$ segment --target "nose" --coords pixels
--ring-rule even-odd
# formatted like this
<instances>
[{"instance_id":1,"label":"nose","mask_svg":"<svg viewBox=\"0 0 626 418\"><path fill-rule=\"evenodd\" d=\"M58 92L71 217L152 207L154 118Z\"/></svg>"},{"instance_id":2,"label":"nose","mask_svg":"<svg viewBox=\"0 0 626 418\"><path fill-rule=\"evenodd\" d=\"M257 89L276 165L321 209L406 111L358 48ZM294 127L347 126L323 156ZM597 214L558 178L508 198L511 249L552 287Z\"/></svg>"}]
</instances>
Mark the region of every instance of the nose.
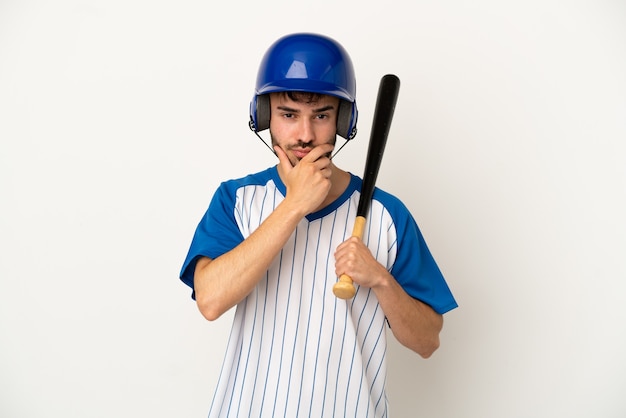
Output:
<instances>
[{"instance_id":1,"label":"nose","mask_svg":"<svg viewBox=\"0 0 626 418\"><path fill-rule=\"evenodd\" d=\"M299 133L298 131L299 141L306 143L312 143L315 139L315 132L314 128L313 121L308 118L301 118L300 122Z\"/></svg>"}]
</instances>

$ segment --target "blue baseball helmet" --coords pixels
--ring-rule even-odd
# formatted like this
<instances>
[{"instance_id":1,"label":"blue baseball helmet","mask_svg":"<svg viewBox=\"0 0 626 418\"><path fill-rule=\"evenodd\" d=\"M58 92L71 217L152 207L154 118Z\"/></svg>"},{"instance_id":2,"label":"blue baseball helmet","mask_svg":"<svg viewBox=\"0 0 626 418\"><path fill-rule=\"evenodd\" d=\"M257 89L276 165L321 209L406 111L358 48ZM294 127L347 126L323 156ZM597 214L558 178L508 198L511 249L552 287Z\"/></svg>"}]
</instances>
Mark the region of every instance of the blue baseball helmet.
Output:
<instances>
[{"instance_id":1,"label":"blue baseball helmet","mask_svg":"<svg viewBox=\"0 0 626 418\"><path fill-rule=\"evenodd\" d=\"M317 93L340 98L337 125L337 134L348 140L356 135L356 125L358 113L356 103L356 82L352 62L346 50L336 41L326 36L310 33L297 33L282 37L272 44L263 57L258 72L254 96L250 104L250 127L255 133L269 128L270 116L269 92L297 91Z\"/></svg>"}]
</instances>

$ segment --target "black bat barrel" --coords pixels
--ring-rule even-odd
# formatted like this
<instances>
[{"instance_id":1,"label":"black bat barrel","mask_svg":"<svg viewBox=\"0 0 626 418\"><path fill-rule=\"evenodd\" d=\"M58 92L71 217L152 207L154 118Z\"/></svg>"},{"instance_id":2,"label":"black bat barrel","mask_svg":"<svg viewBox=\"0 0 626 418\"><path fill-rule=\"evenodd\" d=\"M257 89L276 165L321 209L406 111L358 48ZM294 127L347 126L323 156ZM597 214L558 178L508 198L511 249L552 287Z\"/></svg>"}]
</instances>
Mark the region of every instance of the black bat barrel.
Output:
<instances>
[{"instance_id":1,"label":"black bat barrel","mask_svg":"<svg viewBox=\"0 0 626 418\"><path fill-rule=\"evenodd\" d=\"M363 178L363 183L357 211L357 216L366 217L369 209L386 144L397 101L400 85L400 81L398 77L392 74L387 74L381 78L373 120L364 173Z\"/></svg>"}]
</instances>

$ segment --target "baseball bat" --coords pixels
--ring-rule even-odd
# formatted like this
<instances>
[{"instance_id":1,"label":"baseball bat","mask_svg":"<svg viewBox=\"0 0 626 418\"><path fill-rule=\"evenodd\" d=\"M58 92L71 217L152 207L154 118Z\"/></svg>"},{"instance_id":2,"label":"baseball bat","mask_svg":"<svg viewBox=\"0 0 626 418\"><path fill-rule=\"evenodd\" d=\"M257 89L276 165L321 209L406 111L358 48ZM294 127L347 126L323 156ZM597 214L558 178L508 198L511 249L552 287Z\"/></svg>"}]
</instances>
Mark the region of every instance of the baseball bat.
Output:
<instances>
[{"instance_id":1,"label":"baseball bat","mask_svg":"<svg viewBox=\"0 0 626 418\"><path fill-rule=\"evenodd\" d=\"M388 74L381 78L374 114L361 191L352 236L362 239L364 231L366 219L374 191L377 178L395 109L400 85L400 80L396 75ZM356 291L351 278L343 273L333 287L333 292L337 298L350 299L355 295Z\"/></svg>"}]
</instances>

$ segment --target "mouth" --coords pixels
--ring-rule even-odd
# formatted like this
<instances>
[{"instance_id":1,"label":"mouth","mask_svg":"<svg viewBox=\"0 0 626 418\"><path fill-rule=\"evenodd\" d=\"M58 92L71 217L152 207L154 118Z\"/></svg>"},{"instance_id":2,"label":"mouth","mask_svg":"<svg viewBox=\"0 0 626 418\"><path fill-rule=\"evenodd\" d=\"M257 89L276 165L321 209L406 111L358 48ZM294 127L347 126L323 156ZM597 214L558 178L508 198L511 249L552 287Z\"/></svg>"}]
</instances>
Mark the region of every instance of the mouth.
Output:
<instances>
[{"instance_id":1,"label":"mouth","mask_svg":"<svg viewBox=\"0 0 626 418\"><path fill-rule=\"evenodd\" d=\"M306 156L311 150L311 148L298 148L296 149L292 149L292 151L295 157L299 160L300 160Z\"/></svg>"}]
</instances>

